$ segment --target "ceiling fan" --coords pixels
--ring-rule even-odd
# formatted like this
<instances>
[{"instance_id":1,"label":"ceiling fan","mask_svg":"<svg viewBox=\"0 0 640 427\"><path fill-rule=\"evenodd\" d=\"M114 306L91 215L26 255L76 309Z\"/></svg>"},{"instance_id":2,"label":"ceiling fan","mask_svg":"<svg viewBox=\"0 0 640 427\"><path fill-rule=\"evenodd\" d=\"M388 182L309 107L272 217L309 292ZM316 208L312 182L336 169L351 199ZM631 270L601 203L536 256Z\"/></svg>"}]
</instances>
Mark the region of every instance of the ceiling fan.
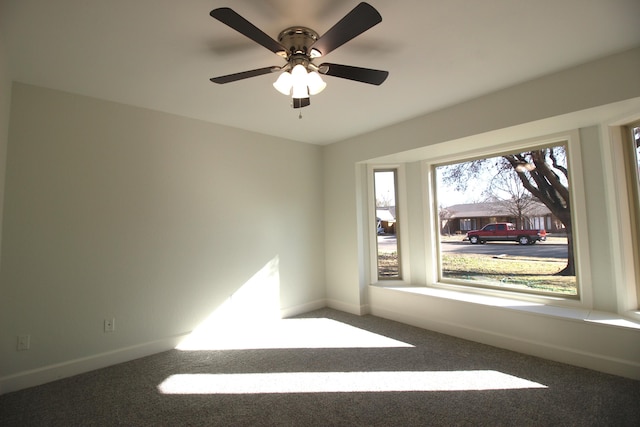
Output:
<instances>
[{"instance_id":1,"label":"ceiling fan","mask_svg":"<svg viewBox=\"0 0 640 427\"><path fill-rule=\"evenodd\" d=\"M287 64L280 66L272 66L211 78L214 83L223 84L271 73L283 72L273 85L277 90L286 95L291 95L293 100L292 108L300 108L310 105L309 96L317 94L325 88L327 84L321 79L320 74L376 85L383 84L389 73L385 71L331 63L314 64L313 60L327 54L381 22L382 18L376 9L367 3L361 2L323 35L320 37L317 32L309 28L300 26L289 27L280 33L276 41L230 8L226 7L214 9L210 12L211 16L285 59Z\"/></svg>"}]
</instances>

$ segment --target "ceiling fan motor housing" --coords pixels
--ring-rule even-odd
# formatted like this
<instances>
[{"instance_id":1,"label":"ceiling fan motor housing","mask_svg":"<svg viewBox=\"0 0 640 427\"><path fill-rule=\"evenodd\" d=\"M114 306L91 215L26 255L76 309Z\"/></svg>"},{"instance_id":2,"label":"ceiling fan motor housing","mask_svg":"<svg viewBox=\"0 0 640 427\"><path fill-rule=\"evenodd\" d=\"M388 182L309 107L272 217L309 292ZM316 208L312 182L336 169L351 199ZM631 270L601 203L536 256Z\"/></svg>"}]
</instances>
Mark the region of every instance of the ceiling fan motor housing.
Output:
<instances>
[{"instance_id":1,"label":"ceiling fan motor housing","mask_svg":"<svg viewBox=\"0 0 640 427\"><path fill-rule=\"evenodd\" d=\"M310 48L319 38L318 32L306 27L299 26L295 27L291 27L284 30L279 34L278 39L281 45L288 50L281 55L289 61L290 59L302 56L307 58L308 63L312 58L320 56L318 52Z\"/></svg>"}]
</instances>

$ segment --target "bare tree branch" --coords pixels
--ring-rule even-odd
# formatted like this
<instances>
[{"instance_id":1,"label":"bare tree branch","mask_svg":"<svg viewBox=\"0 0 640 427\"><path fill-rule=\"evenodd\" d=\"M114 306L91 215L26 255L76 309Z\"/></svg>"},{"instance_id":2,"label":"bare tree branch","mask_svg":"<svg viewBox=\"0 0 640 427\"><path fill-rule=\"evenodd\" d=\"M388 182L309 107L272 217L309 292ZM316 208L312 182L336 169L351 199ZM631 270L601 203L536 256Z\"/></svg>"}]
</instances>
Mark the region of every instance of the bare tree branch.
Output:
<instances>
[{"instance_id":1,"label":"bare tree branch","mask_svg":"<svg viewBox=\"0 0 640 427\"><path fill-rule=\"evenodd\" d=\"M562 222L567 233L569 254L567 266L560 274L575 275L575 271L573 255L573 242L571 218L569 183L569 174L566 162L566 154L564 146L559 146L503 155L492 159L480 159L448 166L442 169L442 178L444 182L463 192L469 184L485 179L483 175L492 168L496 171L496 175L509 174L516 177L533 200L537 199L546 206L558 220ZM510 194L507 188L501 188L502 193ZM487 185L496 185L495 179ZM485 194L491 194L491 189L487 189ZM636 143L640 144L640 138Z\"/></svg>"}]
</instances>

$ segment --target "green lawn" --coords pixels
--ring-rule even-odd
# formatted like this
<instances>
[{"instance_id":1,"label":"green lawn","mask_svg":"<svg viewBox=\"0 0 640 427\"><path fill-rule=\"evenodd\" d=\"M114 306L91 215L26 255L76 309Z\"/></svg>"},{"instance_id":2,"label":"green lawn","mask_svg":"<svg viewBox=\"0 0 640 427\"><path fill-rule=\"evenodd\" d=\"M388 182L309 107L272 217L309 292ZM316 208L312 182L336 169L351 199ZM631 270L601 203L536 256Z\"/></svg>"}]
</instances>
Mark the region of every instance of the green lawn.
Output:
<instances>
[{"instance_id":1,"label":"green lawn","mask_svg":"<svg viewBox=\"0 0 640 427\"><path fill-rule=\"evenodd\" d=\"M378 273L379 277L384 278L392 278L398 276L398 261L397 252L381 252L378 256Z\"/></svg>"},{"instance_id":2,"label":"green lawn","mask_svg":"<svg viewBox=\"0 0 640 427\"><path fill-rule=\"evenodd\" d=\"M566 266L566 260L559 261L554 259L506 256L495 257L487 255L471 254L442 254L442 270L444 279L457 279L482 283L477 283L493 287L557 293L565 295L577 295L576 276L561 276L555 275ZM397 277L398 271L397 252L391 253L380 253L378 259L378 268L379 276L385 278Z\"/></svg>"},{"instance_id":3,"label":"green lawn","mask_svg":"<svg viewBox=\"0 0 640 427\"><path fill-rule=\"evenodd\" d=\"M481 281L486 285L522 289L526 289L570 295L577 295L576 280L575 276L557 276L556 274L566 266L566 261L559 262L555 259L520 257L494 257L486 255L469 254L465 255L457 254L443 254L442 259L443 278Z\"/></svg>"}]
</instances>

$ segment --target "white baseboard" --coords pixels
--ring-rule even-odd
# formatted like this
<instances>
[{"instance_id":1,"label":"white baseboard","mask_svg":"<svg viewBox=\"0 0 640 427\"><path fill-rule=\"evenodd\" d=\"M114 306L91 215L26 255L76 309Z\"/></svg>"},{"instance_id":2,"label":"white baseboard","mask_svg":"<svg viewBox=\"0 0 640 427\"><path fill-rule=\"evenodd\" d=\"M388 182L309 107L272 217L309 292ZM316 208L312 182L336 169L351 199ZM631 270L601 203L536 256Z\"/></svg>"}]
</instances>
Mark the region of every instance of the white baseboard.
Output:
<instances>
[{"instance_id":1,"label":"white baseboard","mask_svg":"<svg viewBox=\"0 0 640 427\"><path fill-rule=\"evenodd\" d=\"M309 312L327 307L327 302L324 298L320 300L318 300L280 310L281 318L286 318Z\"/></svg>"},{"instance_id":2,"label":"white baseboard","mask_svg":"<svg viewBox=\"0 0 640 427\"><path fill-rule=\"evenodd\" d=\"M185 333L177 336L124 348L91 356L76 359L14 374L0 378L0 395L39 385L121 363L169 350L174 348L190 333ZM327 307L327 300L322 299L280 310L281 317L285 318Z\"/></svg>"},{"instance_id":3,"label":"white baseboard","mask_svg":"<svg viewBox=\"0 0 640 427\"><path fill-rule=\"evenodd\" d=\"M176 336L124 348L91 356L76 359L14 374L0 378L0 395L11 392L35 386L102 368L173 349L188 333Z\"/></svg>"},{"instance_id":4,"label":"white baseboard","mask_svg":"<svg viewBox=\"0 0 640 427\"><path fill-rule=\"evenodd\" d=\"M329 299L325 301L327 307L341 311L360 316L365 314L369 314L369 307L366 305L358 305L350 304L340 301Z\"/></svg>"}]
</instances>

